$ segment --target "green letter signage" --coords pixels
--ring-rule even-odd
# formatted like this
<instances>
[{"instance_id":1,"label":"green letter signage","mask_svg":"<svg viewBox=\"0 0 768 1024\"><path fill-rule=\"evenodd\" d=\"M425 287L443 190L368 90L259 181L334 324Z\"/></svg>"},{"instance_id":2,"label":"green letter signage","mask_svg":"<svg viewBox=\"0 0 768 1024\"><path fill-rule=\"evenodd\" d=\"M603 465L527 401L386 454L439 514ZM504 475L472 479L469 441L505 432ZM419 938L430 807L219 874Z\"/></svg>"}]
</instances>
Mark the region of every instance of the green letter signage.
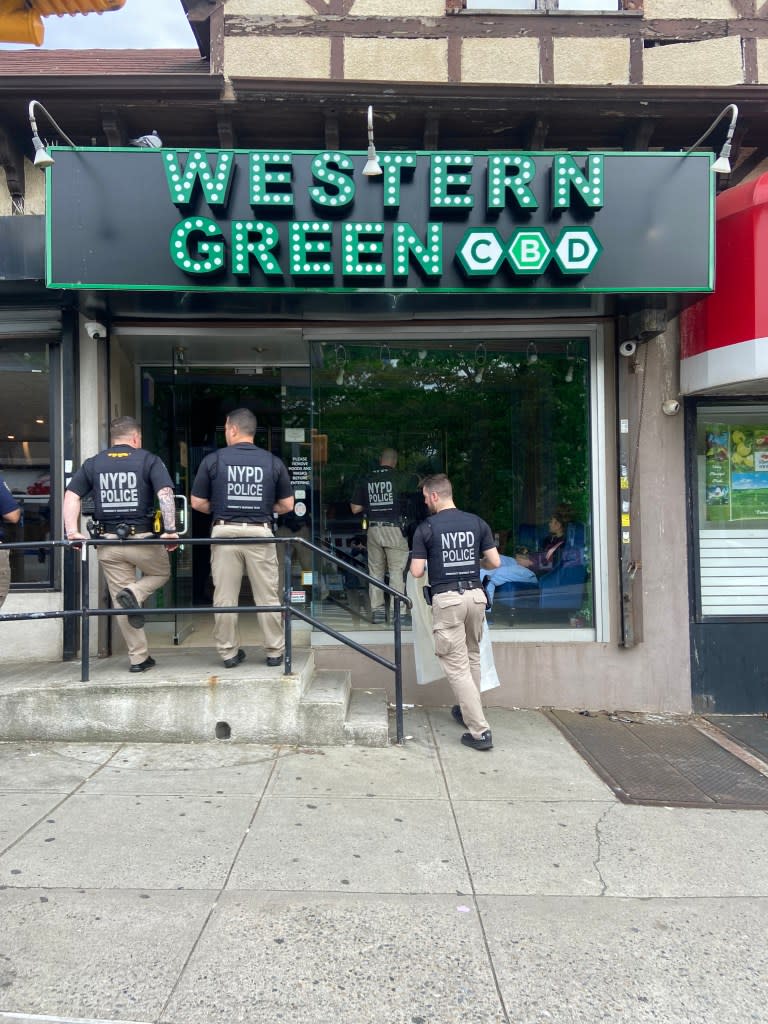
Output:
<instances>
[{"instance_id":1,"label":"green letter signage","mask_svg":"<svg viewBox=\"0 0 768 1024\"><path fill-rule=\"evenodd\" d=\"M528 183L532 181L536 173L536 165L532 158L523 154L490 155L488 162L488 185L487 210L502 209L506 206L507 190L519 206L524 209L538 209L538 202Z\"/></svg>"},{"instance_id":2,"label":"green letter signage","mask_svg":"<svg viewBox=\"0 0 768 1024\"><path fill-rule=\"evenodd\" d=\"M173 262L181 269L190 274L207 274L220 270L224 264L224 246L218 223L207 218L196 217L186 219L175 226L170 239L170 252Z\"/></svg>"},{"instance_id":3,"label":"green letter signage","mask_svg":"<svg viewBox=\"0 0 768 1024\"><path fill-rule=\"evenodd\" d=\"M417 162L416 155L408 153L398 153L396 154L385 154L380 157L380 164L382 168L383 174L384 206L391 208L400 206L401 200L401 184L403 171L408 170L413 171Z\"/></svg>"},{"instance_id":4,"label":"green letter signage","mask_svg":"<svg viewBox=\"0 0 768 1024\"><path fill-rule=\"evenodd\" d=\"M202 187L205 199L209 206L226 205L232 179L233 161L233 153L223 151L212 154L216 158L216 171L211 171L208 152L194 151L189 154L183 172L177 154L173 152L163 151L163 158L167 181L172 201L176 205L189 205L192 201L195 185L198 179Z\"/></svg>"},{"instance_id":5,"label":"green letter signage","mask_svg":"<svg viewBox=\"0 0 768 1024\"><path fill-rule=\"evenodd\" d=\"M46 176L46 284L51 288L117 288L276 293L302 292L455 293L701 293L714 287L714 196L711 153L526 152L515 149L479 152L448 150L379 153L382 174L366 176L366 151L312 150L152 150L56 147L56 164Z\"/></svg>"},{"instance_id":6,"label":"green letter signage","mask_svg":"<svg viewBox=\"0 0 768 1024\"><path fill-rule=\"evenodd\" d=\"M292 189L292 157L290 153L280 152L270 153L253 151L250 155L250 205L255 206L269 205L282 206L291 206L294 201ZM276 167L287 167L289 170L272 170ZM276 189L275 186L284 186Z\"/></svg>"},{"instance_id":7,"label":"green letter signage","mask_svg":"<svg viewBox=\"0 0 768 1024\"><path fill-rule=\"evenodd\" d=\"M459 154L455 155L434 155L431 160L430 206L435 207L474 207L474 197L467 191L472 181L471 169L475 160L471 154ZM470 169L467 173L454 173L454 170L463 167Z\"/></svg>"},{"instance_id":8,"label":"green letter signage","mask_svg":"<svg viewBox=\"0 0 768 1024\"><path fill-rule=\"evenodd\" d=\"M354 170L351 158L344 154L327 152L314 157L311 165L313 177L323 183L323 187L313 186L308 189L313 202L321 206L342 207L349 205L355 197L355 184L351 175L343 172Z\"/></svg>"},{"instance_id":9,"label":"green letter signage","mask_svg":"<svg viewBox=\"0 0 768 1024\"><path fill-rule=\"evenodd\" d=\"M413 256L419 267L424 273L433 277L441 277L443 270L442 256L443 224L430 222L427 226L427 241L426 246L409 223L396 223L394 227L393 244L393 275L400 277L407 276L409 269L409 257Z\"/></svg>"},{"instance_id":10,"label":"green letter signage","mask_svg":"<svg viewBox=\"0 0 768 1024\"><path fill-rule=\"evenodd\" d=\"M235 220L232 225L232 272L237 275L246 275L250 274L251 256L256 260L264 275L282 275L282 270L272 251L279 245L279 234L277 228L271 223L259 221L254 222Z\"/></svg>"},{"instance_id":11,"label":"green letter signage","mask_svg":"<svg viewBox=\"0 0 768 1024\"><path fill-rule=\"evenodd\" d=\"M387 270L381 260L372 260L371 256L380 256L383 252L383 237L384 227L382 223L353 223L342 224L343 272L345 276L375 277L384 275Z\"/></svg>"},{"instance_id":12,"label":"green letter signage","mask_svg":"<svg viewBox=\"0 0 768 1024\"><path fill-rule=\"evenodd\" d=\"M327 222L309 221L297 222L290 222L289 231L290 265L291 273L298 276L319 275L333 275L334 271L333 263L323 257L331 253L331 224Z\"/></svg>"},{"instance_id":13,"label":"green letter signage","mask_svg":"<svg viewBox=\"0 0 768 1024\"><path fill-rule=\"evenodd\" d=\"M552 209L568 209L571 204L571 192L574 188L589 208L597 209L603 207L603 189L604 181L602 156L590 156L587 161L588 169L583 170L579 168L574 158L569 155L556 155L553 164L553 182Z\"/></svg>"}]
</instances>

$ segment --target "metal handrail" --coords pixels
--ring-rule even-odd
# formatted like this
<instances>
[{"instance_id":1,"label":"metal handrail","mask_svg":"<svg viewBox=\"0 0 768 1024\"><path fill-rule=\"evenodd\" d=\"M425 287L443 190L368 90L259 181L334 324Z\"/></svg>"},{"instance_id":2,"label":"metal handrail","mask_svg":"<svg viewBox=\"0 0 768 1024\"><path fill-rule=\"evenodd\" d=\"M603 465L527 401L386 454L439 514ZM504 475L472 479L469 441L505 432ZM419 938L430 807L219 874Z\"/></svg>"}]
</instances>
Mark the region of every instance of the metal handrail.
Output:
<instances>
[{"instance_id":1,"label":"metal handrail","mask_svg":"<svg viewBox=\"0 0 768 1024\"><path fill-rule=\"evenodd\" d=\"M285 647L284 675L292 672L292 621L294 617L311 625L378 664L393 671L395 676L395 702L397 743L404 743L402 673L401 605L412 607L412 601L398 590L371 576L362 568L303 538L271 536L267 537L205 538L184 538L179 545L283 544L286 549L284 563L283 602L275 605L214 607L214 613L241 613L282 612L285 617ZM368 585L376 587L391 597L394 603L394 661L377 654L314 617L294 607L290 601L292 552L294 544L299 544L313 551L321 557L353 573ZM105 545L118 546L126 543L168 546L169 540L155 537L139 538L133 537L129 540L94 538L71 542L65 540L3 543L3 550L38 550L42 548L80 550L80 608L44 612L0 613L0 622L78 617L81 621L81 682L89 681L90 623L91 617L125 615L124 608L90 608L90 593L89 552L91 548ZM211 614L211 606L192 606L181 607L141 608L141 614L148 617L172 614Z\"/></svg>"}]
</instances>

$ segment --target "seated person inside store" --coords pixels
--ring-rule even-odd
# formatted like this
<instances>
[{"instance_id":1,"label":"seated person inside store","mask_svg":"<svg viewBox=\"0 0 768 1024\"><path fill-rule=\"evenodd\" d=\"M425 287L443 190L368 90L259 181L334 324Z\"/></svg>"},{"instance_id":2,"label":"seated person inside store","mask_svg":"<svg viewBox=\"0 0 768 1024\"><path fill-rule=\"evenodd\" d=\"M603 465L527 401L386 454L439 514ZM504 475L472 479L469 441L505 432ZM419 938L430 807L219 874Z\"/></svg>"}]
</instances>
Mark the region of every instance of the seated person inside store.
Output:
<instances>
[{"instance_id":1,"label":"seated person inside store","mask_svg":"<svg viewBox=\"0 0 768 1024\"><path fill-rule=\"evenodd\" d=\"M562 550L566 541L566 533L568 520L562 512L557 511L552 513L548 523L549 533L541 539L538 552L530 552L524 549L519 549L516 558L520 565L533 571L537 576L541 576L557 568L562 558Z\"/></svg>"},{"instance_id":2,"label":"seated person inside store","mask_svg":"<svg viewBox=\"0 0 768 1024\"><path fill-rule=\"evenodd\" d=\"M568 519L564 513L557 511L552 513L548 523L548 533L540 540L538 550L532 551L527 545L517 544L514 549L514 556L501 555L501 567L491 572L483 572L482 577L489 603L489 609L492 606L496 589L509 582L527 588L537 588L540 578L550 573L559 566L562 556L562 550L565 545Z\"/></svg>"},{"instance_id":3,"label":"seated person inside store","mask_svg":"<svg viewBox=\"0 0 768 1024\"><path fill-rule=\"evenodd\" d=\"M481 577L488 600L490 610L492 606L496 588L510 582L531 585L537 585L537 576L531 568L528 548L522 547L516 549L515 557L500 555L501 566L493 571L481 570Z\"/></svg>"}]
</instances>

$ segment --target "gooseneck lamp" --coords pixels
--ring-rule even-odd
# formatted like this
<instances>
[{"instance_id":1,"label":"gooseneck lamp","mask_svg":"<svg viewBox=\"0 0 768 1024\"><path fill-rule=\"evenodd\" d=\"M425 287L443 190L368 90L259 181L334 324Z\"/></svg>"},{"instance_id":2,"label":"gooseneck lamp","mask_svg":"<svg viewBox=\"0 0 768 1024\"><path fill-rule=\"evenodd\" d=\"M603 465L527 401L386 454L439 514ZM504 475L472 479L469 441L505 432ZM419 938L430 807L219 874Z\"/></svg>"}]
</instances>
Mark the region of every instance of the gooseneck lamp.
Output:
<instances>
[{"instance_id":1,"label":"gooseneck lamp","mask_svg":"<svg viewBox=\"0 0 768 1024\"><path fill-rule=\"evenodd\" d=\"M368 142L368 148L367 161L362 173L366 176L374 176L381 175L383 172L378 160L374 143L373 124L373 107L368 105L367 114Z\"/></svg>"},{"instance_id":2,"label":"gooseneck lamp","mask_svg":"<svg viewBox=\"0 0 768 1024\"><path fill-rule=\"evenodd\" d=\"M696 149L711 133L726 114L730 111L731 118L725 141L718 157L712 165L711 169L714 174L729 174L731 170L730 157L732 141L739 112L736 104L728 104L720 113L705 132L686 152L686 156Z\"/></svg>"},{"instance_id":3,"label":"gooseneck lamp","mask_svg":"<svg viewBox=\"0 0 768 1024\"><path fill-rule=\"evenodd\" d=\"M36 107L45 115L61 136L73 149L77 146L60 127L52 116L39 101L33 100L29 104L28 116L33 135L32 141L35 150L34 165L40 168L53 166L54 160L39 136L35 113Z\"/></svg>"}]
</instances>

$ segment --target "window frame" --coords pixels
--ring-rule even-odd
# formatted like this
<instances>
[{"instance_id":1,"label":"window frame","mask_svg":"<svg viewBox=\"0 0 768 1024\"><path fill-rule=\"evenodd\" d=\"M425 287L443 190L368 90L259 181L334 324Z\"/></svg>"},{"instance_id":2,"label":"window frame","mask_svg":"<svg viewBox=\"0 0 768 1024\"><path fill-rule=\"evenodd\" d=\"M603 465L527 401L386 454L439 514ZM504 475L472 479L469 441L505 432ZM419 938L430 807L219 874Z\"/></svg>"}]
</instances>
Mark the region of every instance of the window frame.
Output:
<instances>
[{"instance_id":1,"label":"window frame","mask_svg":"<svg viewBox=\"0 0 768 1024\"><path fill-rule=\"evenodd\" d=\"M308 328L303 335L308 342L326 342L344 344L385 344L396 349L399 338L411 342L422 336L426 341L438 337L443 342L462 340L479 335L489 338L523 339L535 342L537 338L569 338L575 334L586 339L589 345L589 454L592 490L590 507L592 548L590 554L593 623L590 629L499 629L494 632L493 640L571 642L575 639L603 643L610 640L610 618L609 537L608 533L609 497L608 467L604 442L607 428L606 385L605 326L586 319L565 325L548 322L515 326L501 326L470 322L457 327L430 328L411 325L401 328L391 324L384 330L378 329L362 330L358 327L329 329L323 328Z\"/></svg>"}]
</instances>

